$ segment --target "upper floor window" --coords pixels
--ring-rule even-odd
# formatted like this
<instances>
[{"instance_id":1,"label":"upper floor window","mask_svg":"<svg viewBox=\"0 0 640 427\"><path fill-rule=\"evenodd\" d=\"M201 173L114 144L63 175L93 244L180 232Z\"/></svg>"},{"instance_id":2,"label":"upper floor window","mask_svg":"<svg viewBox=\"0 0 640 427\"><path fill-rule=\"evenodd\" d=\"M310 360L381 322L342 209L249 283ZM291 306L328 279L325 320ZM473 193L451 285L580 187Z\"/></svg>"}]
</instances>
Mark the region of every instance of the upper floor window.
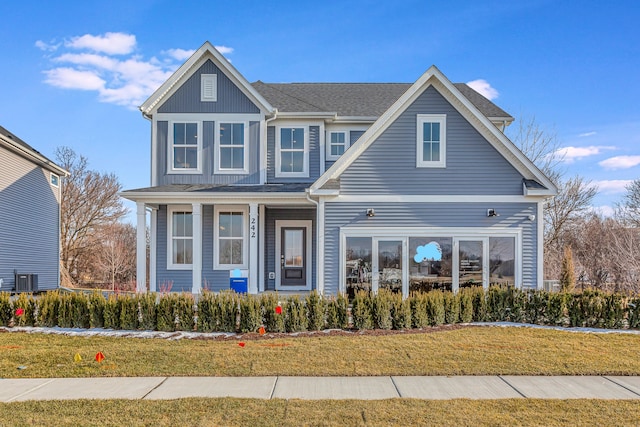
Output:
<instances>
[{"instance_id":1,"label":"upper floor window","mask_svg":"<svg viewBox=\"0 0 640 427\"><path fill-rule=\"evenodd\" d=\"M213 102L217 101L217 74L201 74L201 102Z\"/></svg>"},{"instance_id":2,"label":"upper floor window","mask_svg":"<svg viewBox=\"0 0 640 427\"><path fill-rule=\"evenodd\" d=\"M247 210L243 207L238 207L230 206L228 207L221 207L216 210L215 220L214 265L214 269L229 269L246 267L247 253L247 245L245 241L247 234Z\"/></svg>"},{"instance_id":3,"label":"upper floor window","mask_svg":"<svg viewBox=\"0 0 640 427\"><path fill-rule=\"evenodd\" d=\"M59 187L59 176L53 173L51 173L50 176L50 183L55 187Z\"/></svg>"},{"instance_id":4,"label":"upper floor window","mask_svg":"<svg viewBox=\"0 0 640 427\"><path fill-rule=\"evenodd\" d=\"M279 127L276 133L276 177L309 177L309 167L307 133L306 127Z\"/></svg>"},{"instance_id":5,"label":"upper floor window","mask_svg":"<svg viewBox=\"0 0 640 427\"><path fill-rule=\"evenodd\" d=\"M436 114L419 114L417 117L417 150L416 167L446 167L446 115Z\"/></svg>"},{"instance_id":6,"label":"upper floor window","mask_svg":"<svg viewBox=\"0 0 640 427\"><path fill-rule=\"evenodd\" d=\"M216 152L215 173L248 173L248 123L216 123L217 129Z\"/></svg>"},{"instance_id":7,"label":"upper floor window","mask_svg":"<svg viewBox=\"0 0 640 427\"><path fill-rule=\"evenodd\" d=\"M200 162L201 140L199 136L200 123L196 122L173 122L170 134L170 140L171 170L181 172L200 171Z\"/></svg>"},{"instance_id":8,"label":"upper floor window","mask_svg":"<svg viewBox=\"0 0 640 427\"><path fill-rule=\"evenodd\" d=\"M348 147L349 139L349 132L345 131L329 131L328 134L327 155L326 156L327 160L336 160L345 152Z\"/></svg>"},{"instance_id":9,"label":"upper floor window","mask_svg":"<svg viewBox=\"0 0 640 427\"><path fill-rule=\"evenodd\" d=\"M168 223L169 229L167 234L169 238L168 253L169 257L168 262L168 268L177 269L186 269L191 268L193 260L193 217L192 212L186 209L177 207L170 207L168 213L169 220Z\"/></svg>"}]
</instances>

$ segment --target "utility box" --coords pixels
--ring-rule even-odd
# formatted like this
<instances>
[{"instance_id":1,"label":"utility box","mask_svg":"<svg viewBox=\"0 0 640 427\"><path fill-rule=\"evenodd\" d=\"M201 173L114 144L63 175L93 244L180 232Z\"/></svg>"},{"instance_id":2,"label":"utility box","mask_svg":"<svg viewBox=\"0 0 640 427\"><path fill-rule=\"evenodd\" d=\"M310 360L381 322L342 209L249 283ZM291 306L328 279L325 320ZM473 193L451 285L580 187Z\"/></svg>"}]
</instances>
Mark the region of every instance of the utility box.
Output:
<instances>
[{"instance_id":1,"label":"utility box","mask_svg":"<svg viewBox=\"0 0 640 427\"><path fill-rule=\"evenodd\" d=\"M38 292L38 274L15 274L15 285L16 293L25 292Z\"/></svg>"},{"instance_id":2,"label":"utility box","mask_svg":"<svg viewBox=\"0 0 640 427\"><path fill-rule=\"evenodd\" d=\"M248 293L248 270L235 269L230 271L230 289L238 293Z\"/></svg>"}]
</instances>

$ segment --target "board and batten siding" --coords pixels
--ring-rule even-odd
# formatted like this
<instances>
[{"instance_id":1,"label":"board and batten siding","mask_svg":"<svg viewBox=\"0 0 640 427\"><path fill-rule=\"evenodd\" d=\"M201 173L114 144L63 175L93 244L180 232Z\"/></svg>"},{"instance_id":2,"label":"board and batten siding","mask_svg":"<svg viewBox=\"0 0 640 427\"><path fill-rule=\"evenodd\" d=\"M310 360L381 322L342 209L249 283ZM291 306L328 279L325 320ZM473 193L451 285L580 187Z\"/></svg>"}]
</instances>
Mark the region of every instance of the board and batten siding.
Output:
<instances>
[{"instance_id":1,"label":"board and batten siding","mask_svg":"<svg viewBox=\"0 0 640 427\"><path fill-rule=\"evenodd\" d=\"M10 291L15 285L14 270L21 274L38 274L38 290L51 290L59 287L60 225L60 188L50 184L50 172L36 165L30 161L0 146L0 277L3 281L2 291Z\"/></svg>"},{"instance_id":2,"label":"board and batten siding","mask_svg":"<svg viewBox=\"0 0 640 427\"><path fill-rule=\"evenodd\" d=\"M202 151L198 154L202 156L202 174L192 174L168 173L170 160L168 143L169 121L158 121L156 126L156 148L157 180L158 185L183 184L217 184L221 185L244 184L260 184L260 167L259 163L260 153L260 121L249 121L249 145L248 150L249 174L214 174L214 162L218 160L214 142L215 122L211 121L203 121ZM190 120L186 116L184 120Z\"/></svg>"},{"instance_id":3,"label":"board and batten siding","mask_svg":"<svg viewBox=\"0 0 640 427\"><path fill-rule=\"evenodd\" d=\"M276 260L279 255L275 254L276 244L276 229L275 220L312 220L312 252L311 256L307 255L307 260L312 263L312 289L317 289L317 277L316 254L317 248L316 225L316 209L306 209L302 208L298 209L267 208L265 212L265 266L265 290L275 290L275 280L268 277L270 272L275 273L275 269L280 267Z\"/></svg>"},{"instance_id":4,"label":"board and batten siding","mask_svg":"<svg viewBox=\"0 0 640 427\"><path fill-rule=\"evenodd\" d=\"M490 206L486 203L379 203L325 202L325 225L324 270L325 294L334 295L338 292L339 283L340 241L340 231L342 227L375 227L383 230L389 227L420 227L443 231L447 228L463 228L467 227L490 228L498 232L502 229L520 228L522 232L522 285L535 288L537 281L537 221L529 221L529 215L536 215L536 203L491 203ZM487 208L494 208L500 213L499 217L486 217ZM375 209L375 217L366 217L366 211L369 207ZM424 237L429 237L427 230Z\"/></svg>"},{"instance_id":5,"label":"board and batten siding","mask_svg":"<svg viewBox=\"0 0 640 427\"><path fill-rule=\"evenodd\" d=\"M169 97L158 109L158 113L260 113L259 109L211 60L207 60L199 69L188 78L176 92ZM213 102L201 102L201 74L217 74L217 101Z\"/></svg>"},{"instance_id":6,"label":"board and batten siding","mask_svg":"<svg viewBox=\"0 0 640 427\"><path fill-rule=\"evenodd\" d=\"M320 126L308 126L300 123L299 127L308 127L309 142L307 141L309 152L309 177L304 177L288 178L275 176L276 156L276 126L269 126L267 130L267 183L313 183L320 175Z\"/></svg>"},{"instance_id":7,"label":"board and batten siding","mask_svg":"<svg viewBox=\"0 0 640 427\"><path fill-rule=\"evenodd\" d=\"M341 191L342 195L355 194L469 195L522 195L522 176L450 103L433 87L429 87L340 175ZM416 168L417 114L446 114L446 168Z\"/></svg>"}]
</instances>

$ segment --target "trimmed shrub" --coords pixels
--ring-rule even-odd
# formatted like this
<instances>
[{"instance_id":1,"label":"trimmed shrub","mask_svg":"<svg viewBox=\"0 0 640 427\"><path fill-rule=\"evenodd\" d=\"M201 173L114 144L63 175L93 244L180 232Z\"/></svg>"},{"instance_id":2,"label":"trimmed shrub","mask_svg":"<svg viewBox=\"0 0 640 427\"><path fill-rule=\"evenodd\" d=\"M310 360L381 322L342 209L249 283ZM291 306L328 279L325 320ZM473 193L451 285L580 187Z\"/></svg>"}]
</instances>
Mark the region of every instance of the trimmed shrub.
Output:
<instances>
[{"instance_id":1,"label":"trimmed shrub","mask_svg":"<svg viewBox=\"0 0 640 427\"><path fill-rule=\"evenodd\" d=\"M566 313L567 311L567 293L548 293L547 296L546 319L546 324L552 325L563 326L567 317Z\"/></svg>"},{"instance_id":2,"label":"trimmed shrub","mask_svg":"<svg viewBox=\"0 0 640 427\"><path fill-rule=\"evenodd\" d=\"M429 317L427 313L427 294L422 292L415 292L410 295L408 300L410 305L411 313L412 324L413 328L426 328L429 324Z\"/></svg>"},{"instance_id":3,"label":"trimmed shrub","mask_svg":"<svg viewBox=\"0 0 640 427\"><path fill-rule=\"evenodd\" d=\"M89 319L89 304L87 296L83 293L72 293L71 296L71 313L72 327L77 328L89 328L90 324Z\"/></svg>"},{"instance_id":4,"label":"trimmed shrub","mask_svg":"<svg viewBox=\"0 0 640 427\"><path fill-rule=\"evenodd\" d=\"M602 327L612 329L618 329L623 327L625 314L624 300L623 296L617 293L607 295L605 294L602 313Z\"/></svg>"},{"instance_id":5,"label":"trimmed shrub","mask_svg":"<svg viewBox=\"0 0 640 427\"><path fill-rule=\"evenodd\" d=\"M392 294L391 306L392 326L394 330L410 329L412 325L411 310L410 301L407 299L403 299L401 294L397 293Z\"/></svg>"},{"instance_id":6,"label":"trimmed shrub","mask_svg":"<svg viewBox=\"0 0 640 427\"><path fill-rule=\"evenodd\" d=\"M327 328L332 329L344 329L348 328L348 304L347 297L342 293L337 295L337 297L331 297L326 304L326 320Z\"/></svg>"},{"instance_id":7,"label":"trimmed shrub","mask_svg":"<svg viewBox=\"0 0 640 427\"><path fill-rule=\"evenodd\" d=\"M354 327L359 330L372 329L373 325L372 302L371 294L365 290L356 292L352 301L351 313Z\"/></svg>"},{"instance_id":8,"label":"trimmed shrub","mask_svg":"<svg viewBox=\"0 0 640 427\"><path fill-rule=\"evenodd\" d=\"M256 332L262 324L262 313L259 299L255 295L248 294L240 298L239 308L239 317L240 315L239 326L240 332L245 333L252 332Z\"/></svg>"},{"instance_id":9,"label":"trimmed shrub","mask_svg":"<svg viewBox=\"0 0 640 427\"><path fill-rule=\"evenodd\" d=\"M216 303L216 310L215 310L217 322L215 330L222 332L235 332L237 331L239 295L233 291L226 290L217 294Z\"/></svg>"},{"instance_id":10,"label":"trimmed shrub","mask_svg":"<svg viewBox=\"0 0 640 427\"><path fill-rule=\"evenodd\" d=\"M216 322L215 314L217 309L216 306L216 294L208 290L204 290L199 297L197 303L196 330L200 332L211 332L215 330Z\"/></svg>"},{"instance_id":11,"label":"trimmed shrub","mask_svg":"<svg viewBox=\"0 0 640 427\"><path fill-rule=\"evenodd\" d=\"M486 321L508 321L508 314L510 310L509 303L509 293L507 287L495 286L491 286L488 290L486 296Z\"/></svg>"},{"instance_id":12,"label":"trimmed shrub","mask_svg":"<svg viewBox=\"0 0 640 427\"><path fill-rule=\"evenodd\" d=\"M194 320L195 312L195 303L193 295L189 293L180 293L176 295L174 302L175 330L180 331L193 331L195 324Z\"/></svg>"},{"instance_id":13,"label":"trimmed shrub","mask_svg":"<svg viewBox=\"0 0 640 427\"><path fill-rule=\"evenodd\" d=\"M138 312L138 328L142 330L155 330L157 322L157 313L156 308L157 302L157 295L154 293L141 293L136 295L137 308Z\"/></svg>"},{"instance_id":14,"label":"trimmed shrub","mask_svg":"<svg viewBox=\"0 0 640 427\"><path fill-rule=\"evenodd\" d=\"M34 326L35 322L36 310L37 306L31 294L20 293L18 298L13 301L13 306L14 324L17 326ZM22 309L22 315L16 315L16 310Z\"/></svg>"},{"instance_id":15,"label":"trimmed shrub","mask_svg":"<svg viewBox=\"0 0 640 427\"><path fill-rule=\"evenodd\" d=\"M444 299L443 292L439 290L435 290L427 293L426 304L426 309L429 325L434 326L439 326L444 324L445 318L445 314Z\"/></svg>"},{"instance_id":16,"label":"trimmed shrub","mask_svg":"<svg viewBox=\"0 0 640 427\"><path fill-rule=\"evenodd\" d=\"M528 323L541 325L545 324L548 299L548 292L542 291L529 291L527 302L525 309L526 315L526 320Z\"/></svg>"},{"instance_id":17,"label":"trimmed shrub","mask_svg":"<svg viewBox=\"0 0 640 427\"><path fill-rule=\"evenodd\" d=\"M467 288L471 294L473 303L473 322L483 322L487 320L487 303L486 294L483 288L479 286L475 286L473 287Z\"/></svg>"},{"instance_id":18,"label":"trimmed shrub","mask_svg":"<svg viewBox=\"0 0 640 427\"><path fill-rule=\"evenodd\" d=\"M62 328L71 328L73 324L73 319L72 294L68 293L61 293L60 297L58 309L58 326Z\"/></svg>"},{"instance_id":19,"label":"trimmed shrub","mask_svg":"<svg viewBox=\"0 0 640 427\"><path fill-rule=\"evenodd\" d=\"M261 297L260 302L266 330L272 332L285 332L285 324L284 320L285 314L282 306L279 305L278 295L274 293L264 294Z\"/></svg>"},{"instance_id":20,"label":"trimmed shrub","mask_svg":"<svg viewBox=\"0 0 640 427\"><path fill-rule=\"evenodd\" d=\"M628 300L626 310L627 315L628 327L632 329L636 329L640 327L640 297L636 297ZM0 306L2 304L0 301ZM1 295L0 300L1 302Z\"/></svg>"},{"instance_id":21,"label":"trimmed shrub","mask_svg":"<svg viewBox=\"0 0 640 427\"><path fill-rule=\"evenodd\" d=\"M474 312L473 299L473 293L467 288L466 288L459 291L457 295L460 303L460 323L469 323L473 321Z\"/></svg>"},{"instance_id":22,"label":"trimmed shrub","mask_svg":"<svg viewBox=\"0 0 640 427\"><path fill-rule=\"evenodd\" d=\"M316 331L324 329L326 321L326 301L315 291L312 292L305 297L305 302L307 317L307 325L309 330Z\"/></svg>"},{"instance_id":23,"label":"trimmed shrub","mask_svg":"<svg viewBox=\"0 0 640 427\"><path fill-rule=\"evenodd\" d=\"M285 328L287 332L299 332L307 330L307 316L305 304L300 299L298 296L292 296L288 298L284 307L285 317Z\"/></svg>"},{"instance_id":24,"label":"trimmed shrub","mask_svg":"<svg viewBox=\"0 0 640 427\"><path fill-rule=\"evenodd\" d=\"M453 324L459 322L460 312L460 307L459 294L455 294L449 291L443 292L443 300L444 306L445 316L444 320L445 324Z\"/></svg>"},{"instance_id":25,"label":"trimmed shrub","mask_svg":"<svg viewBox=\"0 0 640 427\"><path fill-rule=\"evenodd\" d=\"M89 304L89 326L92 328L100 328L104 327L104 312L106 304L106 300L104 296L101 292L96 291L88 296Z\"/></svg>"},{"instance_id":26,"label":"trimmed shrub","mask_svg":"<svg viewBox=\"0 0 640 427\"><path fill-rule=\"evenodd\" d=\"M176 330L176 316L174 312L174 305L175 298L173 293L165 293L160 296L157 307L157 330L171 332ZM106 322L106 315L105 317L105 324Z\"/></svg>"},{"instance_id":27,"label":"trimmed shrub","mask_svg":"<svg viewBox=\"0 0 640 427\"><path fill-rule=\"evenodd\" d=\"M60 295L58 291L49 291L42 295L37 302L38 306L38 314L37 325L45 327L53 327L58 326L58 308L60 299Z\"/></svg>"},{"instance_id":28,"label":"trimmed shrub","mask_svg":"<svg viewBox=\"0 0 640 427\"><path fill-rule=\"evenodd\" d=\"M9 326L12 318L12 306L10 298L10 294L6 292L0 292L0 326Z\"/></svg>"},{"instance_id":29,"label":"trimmed shrub","mask_svg":"<svg viewBox=\"0 0 640 427\"><path fill-rule=\"evenodd\" d=\"M525 291L518 289L514 287L507 287L507 309L508 311L507 320L511 322L524 322L526 317L526 313L527 295Z\"/></svg>"},{"instance_id":30,"label":"trimmed shrub","mask_svg":"<svg viewBox=\"0 0 640 427\"><path fill-rule=\"evenodd\" d=\"M392 303L393 296L390 290L384 289L380 289L377 294L372 297L372 311L374 328L378 329L389 330L393 327L392 315Z\"/></svg>"},{"instance_id":31,"label":"trimmed shrub","mask_svg":"<svg viewBox=\"0 0 640 427\"><path fill-rule=\"evenodd\" d=\"M136 298L128 295L126 295L120 298L120 328L124 330L136 330L138 327L138 302Z\"/></svg>"},{"instance_id":32,"label":"trimmed shrub","mask_svg":"<svg viewBox=\"0 0 640 427\"><path fill-rule=\"evenodd\" d=\"M120 329L120 314L121 306L120 297L114 294L110 294L108 299L105 302L103 313L104 327L108 329Z\"/></svg>"},{"instance_id":33,"label":"trimmed shrub","mask_svg":"<svg viewBox=\"0 0 640 427\"><path fill-rule=\"evenodd\" d=\"M602 327L604 322L605 294L600 291L595 290L591 291L585 291L583 301L583 312L585 316L585 326L590 327Z\"/></svg>"}]
</instances>

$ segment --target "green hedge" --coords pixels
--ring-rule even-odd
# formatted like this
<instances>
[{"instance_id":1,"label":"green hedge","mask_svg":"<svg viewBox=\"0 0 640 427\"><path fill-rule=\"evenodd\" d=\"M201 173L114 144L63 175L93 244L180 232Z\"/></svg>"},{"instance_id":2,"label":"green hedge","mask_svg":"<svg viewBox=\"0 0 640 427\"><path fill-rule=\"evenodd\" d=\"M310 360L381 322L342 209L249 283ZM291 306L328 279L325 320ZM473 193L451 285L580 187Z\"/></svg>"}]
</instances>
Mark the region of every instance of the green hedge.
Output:
<instances>
[{"instance_id":1,"label":"green hedge","mask_svg":"<svg viewBox=\"0 0 640 427\"><path fill-rule=\"evenodd\" d=\"M256 333L263 328L269 333L292 332L329 329L396 329L423 328L447 324L491 321L526 322L531 324L618 329L623 328L640 329L640 297L590 290L580 293L551 293L543 291L525 291L509 287L492 287L485 291L480 287L468 287L455 294L438 290L412 293L407 299L388 290L380 290L376 295L363 291L355 293L350 305L346 295L325 298L314 291L303 298L295 296L282 299L275 293L256 295L242 295L229 291L217 293L206 291L196 299L192 294L182 293L111 294L107 298L99 291L92 294L51 292L35 296L24 294L13 297L6 293L0 293L0 326L34 326L76 328L99 328L133 330L228 332Z\"/></svg>"}]
</instances>

